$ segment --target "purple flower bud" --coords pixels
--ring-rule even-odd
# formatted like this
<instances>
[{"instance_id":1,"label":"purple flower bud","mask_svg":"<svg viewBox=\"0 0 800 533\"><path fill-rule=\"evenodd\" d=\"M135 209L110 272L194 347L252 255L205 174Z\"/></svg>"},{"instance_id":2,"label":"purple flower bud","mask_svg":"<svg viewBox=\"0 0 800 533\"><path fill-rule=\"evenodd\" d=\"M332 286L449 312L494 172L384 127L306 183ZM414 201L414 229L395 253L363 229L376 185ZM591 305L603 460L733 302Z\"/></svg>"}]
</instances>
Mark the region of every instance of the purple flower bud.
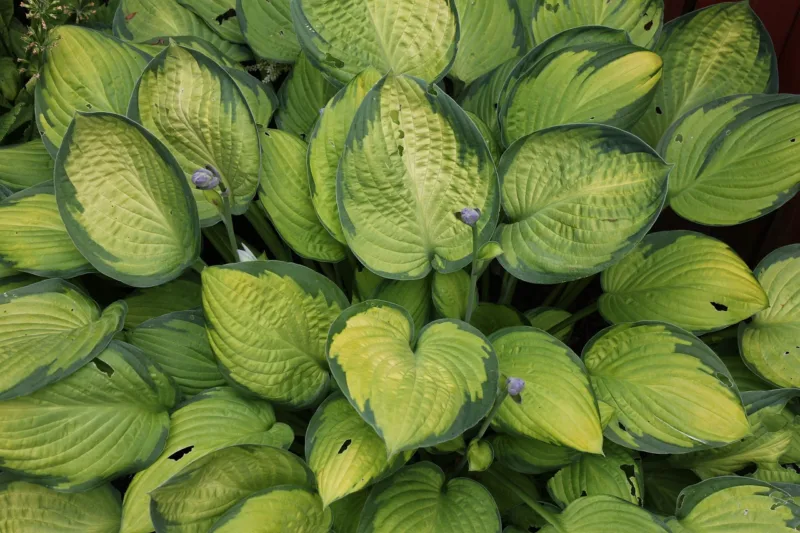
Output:
<instances>
[{"instance_id":1,"label":"purple flower bud","mask_svg":"<svg viewBox=\"0 0 800 533\"><path fill-rule=\"evenodd\" d=\"M524 380L520 378L510 377L506 380L506 384L509 395L514 396L519 396L524 389L526 384Z\"/></svg>"},{"instance_id":2,"label":"purple flower bud","mask_svg":"<svg viewBox=\"0 0 800 533\"><path fill-rule=\"evenodd\" d=\"M195 187L200 190L211 190L217 188L220 183L220 177L213 167L208 167L199 169L193 173L191 180Z\"/></svg>"},{"instance_id":3,"label":"purple flower bud","mask_svg":"<svg viewBox=\"0 0 800 533\"><path fill-rule=\"evenodd\" d=\"M475 226L480 218L481 214L479 209L475 208L464 208L457 215L463 223L471 227Z\"/></svg>"}]
</instances>

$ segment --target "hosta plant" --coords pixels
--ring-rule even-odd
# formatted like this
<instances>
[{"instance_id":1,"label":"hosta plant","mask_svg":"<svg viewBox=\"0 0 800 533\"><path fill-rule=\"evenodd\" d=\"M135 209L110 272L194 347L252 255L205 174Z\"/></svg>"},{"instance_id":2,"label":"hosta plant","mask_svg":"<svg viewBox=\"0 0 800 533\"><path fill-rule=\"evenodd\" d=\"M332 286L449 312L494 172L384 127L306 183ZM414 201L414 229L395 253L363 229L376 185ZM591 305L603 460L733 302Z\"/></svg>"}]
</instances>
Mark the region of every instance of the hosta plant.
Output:
<instances>
[{"instance_id":1,"label":"hosta plant","mask_svg":"<svg viewBox=\"0 0 800 533\"><path fill-rule=\"evenodd\" d=\"M0 531L15 533L404 533L790 533L800 526L800 243L743 258L711 227L741 224L776 211L800 190L800 96L777 93L776 58L769 35L747 2L720 3L665 23L663 0L121 0L0 2L0 267Z\"/></svg>"}]
</instances>

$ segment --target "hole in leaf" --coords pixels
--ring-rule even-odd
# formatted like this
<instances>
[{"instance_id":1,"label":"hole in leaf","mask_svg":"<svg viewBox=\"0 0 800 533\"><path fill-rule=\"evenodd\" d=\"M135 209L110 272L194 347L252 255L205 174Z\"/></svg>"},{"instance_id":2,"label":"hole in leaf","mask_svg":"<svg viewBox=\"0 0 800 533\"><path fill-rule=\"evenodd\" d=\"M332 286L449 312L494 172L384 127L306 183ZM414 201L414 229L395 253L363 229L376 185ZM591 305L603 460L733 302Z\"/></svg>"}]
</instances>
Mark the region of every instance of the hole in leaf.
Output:
<instances>
[{"instance_id":1,"label":"hole in leaf","mask_svg":"<svg viewBox=\"0 0 800 533\"><path fill-rule=\"evenodd\" d=\"M724 312L728 310L728 306L713 301L709 303L718 311Z\"/></svg>"},{"instance_id":2,"label":"hole in leaf","mask_svg":"<svg viewBox=\"0 0 800 533\"><path fill-rule=\"evenodd\" d=\"M684 139L681 133L676 136L676 142L681 143L682 143Z\"/></svg>"},{"instance_id":3,"label":"hole in leaf","mask_svg":"<svg viewBox=\"0 0 800 533\"><path fill-rule=\"evenodd\" d=\"M396 124L400 124L399 117L399 111L395 110L390 111L390 119Z\"/></svg>"},{"instance_id":4,"label":"hole in leaf","mask_svg":"<svg viewBox=\"0 0 800 533\"><path fill-rule=\"evenodd\" d=\"M796 142L796 138L794 138L790 139L790 141L791 143L795 143Z\"/></svg>"},{"instance_id":5,"label":"hole in leaf","mask_svg":"<svg viewBox=\"0 0 800 533\"><path fill-rule=\"evenodd\" d=\"M790 463L786 464L781 464L780 466L786 469L790 469L797 473L800 473L800 469L797 464L793 463Z\"/></svg>"},{"instance_id":6,"label":"hole in leaf","mask_svg":"<svg viewBox=\"0 0 800 533\"><path fill-rule=\"evenodd\" d=\"M646 31L650 31L652 28L654 24L652 20L645 24L644 29Z\"/></svg>"},{"instance_id":7,"label":"hole in leaf","mask_svg":"<svg viewBox=\"0 0 800 533\"><path fill-rule=\"evenodd\" d=\"M405 135L403 130L398 130L398 137L399 139L403 139Z\"/></svg>"},{"instance_id":8,"label":"hole in leaf","mask_svg":"<svg viewBox=\"0 0 800 533\"><path fill-rule=\"evenodd\" d=\"M89 103L86 104L87 109L91 109L89 110L93 109L93 106Z\"/></svg>"},{"instance_id":9,"label":"hole in leaf","mask_svg":"<svg viewBox=\"0 0 800 533\"><path fill-rule=\"evenodd\" d=\"M232 8L231 8L214 19L218 22L218 24L222 25L224 21L225 21L236 16L236 10Z\"/></svg>"},{"instance_id":10,"label":"hole in leaf","mask_svg":"<svg viewBox=\"0 0 800 533\"><path fill-rule=\"evenodd\" d=\"M347 439L341 446L338 452L337 452L339 455L343 453L348 449L352 442L352 440L351 439Z\"/></svg>"},{"instance_id":11,"label":"hole in leaf","mask_svg":"<svg viewBox=\"0 0 800 533\"><path fill-rule=\"evenodd\" d=\"M185 456L193 450L193 446L189 446L179 450L168 456L169 460L177 461L181 459L181 458Z\"/></svg>"},{"instance_id":12,"label":"hole in leaf","mask_svg":"<svg viewBox=\"0 0 800 533\"><path fill-rule=\"evenodd\" d=\"M676 502L676 507L677 509L681 509L685 500L685 496L684 494L680 494Z\"/></svg>"},{"instance_id":13,"label":"hole in leaf","mask_svg":"<svg viewBox=\"0 0 800 533\"><path fill-rule=\"evenodd\" d=\"M638 499L639 499L634 482L636 478L635 467L633 464L623 464L619 467L624 473L629 486L630 494Z\"/></svg>"},{"instance_id":14,"label":"hole in leaf","mask_svg":"<svg viewBox=\"0 0 800 533\"><path fill-rule=\"evenodd\" d=\"M340 68L344 67L344 62L343 62L335 57L328 53L325 57L324 62L325 62L332 65L336 68Z\"/></svg>"},{"instance_id":15,"label":"hole in leaf","mask_svg":"<svg viewBox=\"0 0 800 533\"><path fill-rule=\"evenodd\" d=\"M627 432L627 428L626 427L622 422L618 422L618 425L619 429L623 431L623 432Z\"/></svg>"},{"instance_id":16,"label":"hole in leaf","mask_svg":"<svg viewBox=\"0 0 800 533\"><path fill-rule=\"evenodd\" d=\"M285 34L283 30L280 30L279 32L279 36L283 37Z\"/></svg>"},{"instance_id":17,"label":"hole in leaf","mask_svg":"<svg viewBox=\"0 0 800 533\"><path fill-rule=\"evenodd\" d=\"M658 106L655 109L655 110L658 115L662 115L663 113L662 109Z\"/></svg>"},{"instance_id":18,"label":"hole in leaf","mask_svg":"<svg viewBox=\"0 0 800 533\"><path fill-rule=\"evenodd\" d=\"M434 85L430 85L427 90L428 93L433 96L438 96L438 90L436 86Z\"/></svg>"},{"instance_id":19,"label":"hole in leaf","mask_svg":"<svg viewBox=\"0 0 800 533\"><path fill-rule=\"evenodd\" d=\"M112 377L115 371L112 367L103 361L99 359L95 359L93 362L94 366L101 372L108 376L108 377Z\"/></svg>"},{"instance_id":20,"label":"hole in leaf","mask_svg":"<svg viewBox=\"0 0 800 533\"><path fill-rule=\"evenodd\" d=\"M727 388L733 388L734 385L731 379L727 376L723 374L719 373L715 373L714 375L721 384Z\"/></svg>"},{"instance_id":21,"label":"hole in leaf","mask_svg":"<svg viewBox=\"0 0 800 533\"><path fill-rule=\"evenodd\" d=\"M398 154L402 157L404 153L404 146L402 145L398 145Z\"/></svg>"},{"instance_id":22,"label":"hole in leaf","mask_svg":"<svg viewBox=\"0 0 800 533\"><path fill-rule=\"evenodd\" d=\"M586 490L582 490L581 493L580 497L584 497L588 495L587 491Z\"/></svg>"}]
</instances>

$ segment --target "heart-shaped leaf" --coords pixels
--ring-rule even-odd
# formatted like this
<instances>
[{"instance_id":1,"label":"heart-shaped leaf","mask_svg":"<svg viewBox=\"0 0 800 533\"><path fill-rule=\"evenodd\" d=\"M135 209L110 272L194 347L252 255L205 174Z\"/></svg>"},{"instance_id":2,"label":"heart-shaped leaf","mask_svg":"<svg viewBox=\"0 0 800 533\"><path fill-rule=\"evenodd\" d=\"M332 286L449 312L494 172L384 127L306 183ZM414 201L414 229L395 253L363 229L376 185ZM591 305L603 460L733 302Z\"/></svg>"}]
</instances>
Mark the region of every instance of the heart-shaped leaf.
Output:
<instances>
[{"instance_id":1,"label":"heart-shaped leaf","mask_svg":"<svg viewBox=\"0 0 800 533\"><path fill-rule=\"evenodd\" d=\"M201 286L197 275L186 275L167 283L154 287L136 290L124 300L128 307L128 311L125 320L125 328L130 330L136 328L144 322L173 312L190 310L200 308L202 304Z\"/></svg>"},{"instance_id":2,"label":"heart-shaped leaf","mask_svg":"<svg viewBox=\"0 0 800 533\"><path fill-rule=\"evenodd\" d=\"M144 287L158 285L177 277L196 260L200 250L200 235L196 208L182 171L166 147L142 126L122 116L108 113L79 114L69 126L57 159L54 180L59 209L69 234L78 249L99 272L133 286Z\"/></svg>"},{"instance_id":3,"label":"heart-shaped leaf","mask_svg":"<svg viewBox=\"0 0 800 533\"><path fill-rule=\"evenodd\" d=\"M0 262L14 269L39 276L69 278L92 271L92 267L76 248L69 236L59 213L52 182L48 182L17 193L0 202Z\"/></svg>"},{"instance_id":4,"label":"heart-shaped leaf","mask_svg":"<svg viewBox=\"0 0 800 533\"><path fill-rule=\"evenodd\" d=\"M573 462L583 455L576 450L562 446L558 446L526 437L508 434L497 434L490 439L497 462L517 472L525 474L539 474L559 469Z\"/></svg>"},{"instance_id":5,"label":"heart-shaped leaf","mask_svg":"<svg viewBox=\"0 0 800 533\"><path fill-rule=\"evenodd\" d=\"M263 82L244 71L237 68L226 67L225 70L233 79L241 91L254 117L256 125L260 131L267 128L278 105L278 99L271 85Z\"/></svg>"},{"instance_id":6,"label":"heart-shaped leaf","mask_svg":"<svg viewBox=\"0 0 800 533\"><path fill-rule=\"evenodd\" d=\"M48 487L78 492L92 488L120 475L141 470L153 462L163 448L169 429L169 411L176 401L177 393L168 376L152 363L136 347L113 340L96 359L68 377L28 395L4 401L0 405L3 416L0 420L0 461L4 469ZM71 450L73 453L51 453L50 450Z\"/></svg>"},{"instance_id":7,"label":"heart-shaped leaf","mask_svg":"<svg viewBox=\"0 0 800 533\"><path fill-rule=\"evenodd\" d=\"M432 2L428 0L407 0L403 2L393 2L389 0L367 0L349 1L333 5L325 0L294 0L292 4L292 16L299 42L315 63L333 77L345 82L370 65L383 73L407 74L428 82L434 82L444 77L454 61L459 33L458 17L453 2Z\"/></svg>"},{"instance_id":8,"label":"heart-shaped leaf","mask_svg":"<svg viewBox=\"0 0 800 533\"><path fill-rule=\"evenodd\" d=\"M574 324L571 324L557 331L551 332L549 330L555 327L572 316L572 314L564 309L552 307L540 307L529 310L524 313L532 326L538 329L551 333L554 337L563 342L567 342L573 330Z\"/></svg>"},{"instance_id":9,"label":"heart-shaped leaf","mask_svg":"<svg viewBox=\"0 0 800 533\"><path fill-rule=\"evenodd\" d=\"M0 379L0 401L32 393L73 373L99 354L121 328L125 317L126 305L120 302L112 304L101 313L98 305L76 287L60 278L36 283L0 294L0 364L4 370Z\"/></svg>"},{"instance_id":10,"label":"heart-shaped leaf","mask_svg":"<svg viewBox=\"0 0 800 533\"><path fill-rule=\"evenodd\" d=\"M46 531L55 532L118 533L120 524L120 495L111 485L103 485L85 492L77 493L68 493L58 492L36 484L10 480L0 480L0 522L9 532L20 533L40 533Z\"/></svg>"},{"instance_id":11,"label":"heart-shaped leaf","mask_svg":"<svg viewBox=\"0 0 800 533\"><path fill-rule=\"evenodd\" d=\"M331 531L332 513L330 509L325 509L319 496L306 488L290 486L278 486L259 492L243 500L224 514L210 529L208 533L239 533L245 531L265 533L327 533Z\"/></svg>"},{"instance_id":12,"label":"heart-shaped leaf","mask_svg":"<svg viewBox=\"0 0 800 533\"><path fill-rule=\"evenodd\" d=\"M649 234L630 254L602 274L601 280L604 292L599 301L600 312L611 323L657 320L667 322L696 333L718 330L746 319L769 305L766 295L743 260L725 243L699 233L684 231L668 231Z\"/></svg>"},{"instance_id":13,"label":"heart-shaped leaf","mask_svg":"<svg viewBox=\"0 0 800 533\"><path fill-rule=\"evenodd\" d=\"M83 27L64 25L52 30L51 39L57 39L58 45L48 49L40 80L36 83L36 119L45 146L54 159L76 111L82 112L101 111L125 114L137 79L147 64L149 57L136 49L108 35Z\"/></svg>"},{"instance_id":14,"label":"heart-shaped leaf","mask_svg":"<svg viewBox=\"0 0 800 533\"><path fill-rule=\"evenodd\" d=\"M478 331L463 322L452 320L441 320L430 323L416 335L410 315L397 305L374 300L350 307L337 318L330 330L327 352L331 370L341 390L363 418L372 426L385 442L389 459L403 451L445 442L454 438L478 423L490 410L497 392L498 376L497 359L491 345Z\"/></svg>"},{"instance_id":15,"label":"heart-shaped leaf","mask_svg":"<svg viewBox=\"0 0 800 533\"><path fill-rule=\"evenodd\" d=\"M149 533L153 528L150 518L149 508L150 502L149 493L191 463L204 457L215 450L236 444L258 444L286 448L293 442L292 430L285 424L277 423L273 409L267 402L255 399L246 399L238 395L231 388L221 387L201 393L182 405L171 415L169 437L160 455L152 465L136 474L126 492L123 506L122 533Z\"/></svg>"},{"instance_id":16,"label":"heart-shaped leaf","mask_svg":"<svg viewBox=\"0 0 800 533\"><path fill-rule=\"evenodd\" d=\"M600 423L598 408L583 363L567 346L543 331L528 327L519 327L501 330L491 337L492 344L497 353L502 375L524 379L526 384L518 403L512 398L506 398L492 423L499 429L553 444L566 446L589 453L602 453L603 432ZM562 424L561 420L570 420L570 424Z\"/></svg>"},{"instance_id":17,"label":"heart-shaped leaf","mask_svg":"<svg viewBox=\"0 0 800 533\"><path fill-rule=\"evenodd\" d=\"M652 146L656 146L664 133L677 119L692 109L725 96L746 93L776 92L778 87L777 58L768 32L747 2L719 3L702 10L693 11L666 24L654 50L664 61L663 79L649 108L632 131Z\"/></svg>"},{"instance_id":18,"label":"heart-shaped leaf","mask_svg":"<svg viewBox=\"0 0 800 533\"><path fill-rule=\"evenodd\" d=\"M713 351L693 335L673 325L657 322L622 323L605 329L590 340L583 350L583 357L597 398L616 408L605 433L609 439L628 448L655 453L685 453L698 449L717 447L745 438L751 431L738 391L728 371Z\"/></svg>"},{"instance_id":19,"label":"heart-shaped leaf","mask_svg":"<svg viewBox=\"0 0 800 533\"><path fill-rule=\"evenodd\" d=\"M776 250L763 259L756 268L755 275L767 294L770 304L768 308L756 314L750 323L739 325L739 345L742 356L748 365L755 373L769 382L780 387L800 387L800 309L800 245L790 245Z\"/></svg>"},{"instance_id":20,"label":"heart-shaped leaf","mask_svg":"<svg viewBox=\"0 0 800 533\"><path fill-rule=\"evenodd\" d=\"M523 326L530 326L529 322L525 316L517 310L509 306L485 302L479 304L475 309L470 321L470 323L482 333L488 336L502 329Z\"/></svg>"},{"instance_id":21,"label":"heart-shaped leaf","mask_svg":"<svg viewBox=\"0 0 800 533\"><path fill-rule=\"evenodd\" d=\"M764 391L770 389L771 385L761 379L751 370L748 367L740 355L738 342L736 338L728 338L716 341L712 335L705 341L715 352L723 362L733 378L740 392L744 394L753 391ZM720 334L727 334L727 332L723 332Z\"/></svg>"},{"instance_id":22,"label":"heart-shaped leaf","mask_svg":"<svg viewBox=\"0 0 800 533\"><path fill-rule=\"evenodd\" d=\"M462 268L469 262L472 251L472 230L453 215L466 207L478 208L481 214L478 226L480 242L488 241L498 216L499 200L497 177L491 156L481 134L466 114L439 87L426 85L418 79L403 76L383 78L366 96L354 119L340 164L337 191L340 217L347 241L352 250L369 269L381 276L396 279L420 279L432 269L442 272L451 272Z\"/></svg>"},{"instance_id":23,"label":"heart-shaped leaf","mask_svg":"<svg viewBox=\"0 0 800 533\"><path fill-rule=\"evenodd\" d=\"M361 513L371 490L363 490L359 492L346 497L333 503L331 507L334 522L333 529L336 533L357 533Z\"/></svg>"},{"instance_id":24,"label":"heart-shaped leaf","mask_svg":"<svg viewBox=\"0 0 800 533\"><path fill-rule=\"evenodd\" d=\"M438 466L428 462L421 462L402 469L390 478L376 485L366 502L357 533L375 533L405 530L411 527L418 532L455 533L468 531L476 533L499 533L501 526L500 515L490 493L480 483L464 478L458 478L447 482L444 473Z\"/></svg>"},{"instance_id":25,"label":"heart-shaped leaf","mask_svg":"<svg viewBox=\"0 0 800 533\"><path fill-rule=\"evenodd\" d=\"M203 274L203 300L210 342L226 377L230 380L273 402L298 408L312 404L328 391L330 377L325 357L325 345L329 329L339 313L350 305L338 287L326 277L299 265L274 261L257 261L204 269Z\"/></svg>"},{"instance_id":26,"label":"heart-shaped leaf","mask_svg":"<svg viewBox=\"0 0 800 533\"><path fill-rule=\"evenodd\" d=\"M682 217L703 224L717 226L735 225L770 213L789 201L800 189L800 179L796 170L800 160L797 123L800 118L800 95L739 95L716 100L687 113L668 129L657 148L667 161L676 165L671 174L669 200L671 208Z\"/></svg>"},{"instance_id":27,"label":"heart-shaped leaf","mask_svg":"<svg viewBox=\"0 0 800 533\"><path fill-rule=\"evenodd\" d=\"M498 110L501 92L510 73L518 63L519 59L515 58L499 66L493 70L470 83L459 97L459 102L465 111L473 113L481 119L487 126L496 142L500 142L500 128L498 120Z\"/></svg>"},{"instance_id":28,"label":"heart-shaped leaf","mask_svg":"<svg viewBox=\"0 0 800 533\"><path fill-rule=\"evenodd\" d=\"M326 262L339 262L345 258L345 246L336 240L321 223L315 210L309 185L309 175L307 165L307 156L308 148L305 142L294 135L278 130L265 130L262 136L263 164L263 174L259 192L259 198L276 229L290 247L303 257Z\"/></svg>"},{"instance_id":29,"label":"heart-shaped leaf","mask_svg":"<svg viewBox=\"0 0 800 533\"><path fill-rule=\"evenodd\" d=\"M220 173L223 187L230 190L231 211L235 214L244 213L258 186L260 171L260 159L259 137L254 118L245 98L236 83L226 71L206 56L172 43L150 62L139 80L128 110L129 116L151 131L172 153L188 179L198 170L210 165ZM192 188L202 225L210 225L219 220L219 210L205 198L203 191Z\"/></svg>"},{"instance_id":30,"label":"heart-shaped leaf","mask_svg":"<svg viewBox=\"0 0 800 533\"><path fill-rule=\"evenodd\" d=\"M279 106L275 119L278 128L306 139L319 118L321 111L338 90L309 60L305 53L301 52L297 57L296 62L289 75L282 84L278 92Z\"/></svg>"},{"instance_id":31,"label":"heart-shaped leaf","mask_svg":"<svg viewBox=\"0 0 800 533\"><path fill-rule=\"evenodd\" d=\"M222 38L230 42L242 44L246 42L241 30L236 10L236 0L177 0L178 4L186 8L194 13L202 19L206 24L210 28Z\"/></svg>"},{"instance_id":32,"label":"heart-shaped leaf","mask_svg":"<svg viewBox=\"0 0 800 533\"><path fill-rule=\"evenodd\" d=\"M294 62L300 51L300 47L296 37L291 17L290 6L291 0L236 0L236 11L242 34L255 55L261 59L279 62Z\"/></svg>"},{"instance_id":33,"label":"heart-shaped leaf","mask_svg":"<svg viewBox=\"0 0 800 533\"><path fill-rule=\"evenodd\" d=\"M314 486L313 475L300 458L284 450L269 446L244 444L220 449L190 464L150 493L151 501L150 510L155 529L160 533L207 533L214 523L239 501L262 490L285 485L294 485L309 489Z\"/></svg>"},{"instance_id":34,"label":"heart-shaped leaf","mask_svg":"<svg viewBox=\"0 0 800 533\"><path fill-rule=\"evenodd\" d=\"M632 135L609 126L570 125L553 128L530 135L516 143L505 152L498 166L503 192L503 205L508 221L498 227L497 233L504 252L499 261L515 278L534 283L557 283L582 278L601 271L618 261L634 248L651 227L661 210L666 196L669 168L651 148Z\"/></svg>"},{"instance_id":35,"label":"heart-shaped leaf","mask_svg":"<svg viewBox=\"0 0 800 533\"><path fill-rule=\"evenodd\" d=\"M53 175L54 161L41 139L36 139L29 142L0 147L0 184L6 186L12 190L21 190L51 180Z\"/></svg>"},{"instance_id":36,"label":"heart-shaped leaf","mask_svg":"<svg viewBox=\"0 0 800 533\"><path fill-rule=\"evenodd\" d=\"M372 299L385 301L396 304L408 311L414 322L415 329L420 330L428 323L431 312L431 276L419 280L401 281L383 279L366 269L356 271L355 282L359 297L357 301L354 297L353 303Z\"/></svg>"},{"instance_id":37,"label":"heart-shaped leaf","mask_svg":"<svg viewBox=\"0 0 800 533\"><path fill-rule=\"evenodd\" d=\"M539 531L542 533L669 533L670 531L659 519L637 506L613 496L603 495L583 497L574 501L556 518L558 526L548 525Z\"/></svg>"}]
</instances>

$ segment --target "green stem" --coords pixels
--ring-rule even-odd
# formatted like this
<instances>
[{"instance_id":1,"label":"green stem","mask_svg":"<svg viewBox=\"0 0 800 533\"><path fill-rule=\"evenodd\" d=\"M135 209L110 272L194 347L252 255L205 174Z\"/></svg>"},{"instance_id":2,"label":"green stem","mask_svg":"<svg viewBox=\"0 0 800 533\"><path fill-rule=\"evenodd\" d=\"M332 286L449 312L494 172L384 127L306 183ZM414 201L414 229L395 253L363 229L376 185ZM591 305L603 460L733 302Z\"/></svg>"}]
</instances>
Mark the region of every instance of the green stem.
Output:
<instances>
[{"instance_id":1,"label":"green stem","mask_svg":"<svg viewBox=\"0 0 800 533\"><path fill-rule=\"evenodd\" d=\"M224 231L218 225L205 228L202 230L203 234L208 240L226 263L231 263L236 262L236 257L232 254L226 241L227 239L223 233Z\"/></svg>"},{"instance_id":2,"label":"green stem","mask_svg":"<svg viewBox=\"0 0 800 533\"><path fill-rule=\"evenodd\" d=\"M555 333L563 330L594 313L598 310L598 302L596 301L575 313L566 319L547 329L549 333Z\"/></svg>"},{"instance_id":3,"label":"green stem","mask_svg":"<svg viewBox=\"0 0 800 533\"><path fill-rule=\"evenodd\" d=\"M596 276L591 276L567 283L564 291L554 306L563 309L568 309L580 295L594 280Z\"/></svg>"},{"instance_id":4,"label":"green stem","mask_svg":"<svg viewBox=\"0 0 800 533\"><path fill-rule=\"evenodd\" d=\"M500 295L499 304L507 306L511 304L517 284L518 280L508 272L505 272L503 278Z\"/></svg>"},{"instance_id":5,"label":"green stem","mask_svg":"<svg viewBox=\"0 0 800 533\"><path fill-rule=\"evenodd\" d=\"M198 257L196 261L191 265L191 268L197 272L198 274L202 274L203 270L208 266L206 262L200 257Z\"/></svg>"},{"instance_id":6,"label":"green stem","mask_svg":"<svg viewBox=\"0 0 800 533\"><path fill-rule=\"evenodd\" d=\"M553 287L543 302L542 301L541 307L549 307L553 305L553 304L565 288L565 284L558 284Z\"/></svg>"},{"instance_id":7,"label":"green stem","mask_svg":"<svg viewBox=\"0 0 800 533\"><path fill-rule=\"evenodd\" d=\"M477 434L470 442L467 446L466 451L474 443L478 442L482 439L502 404L508 396L508 391L505 383L501 383L501 388L491 410L483 422ZM468 462L467 454L465 450L465 453L459 460L450 478L457 476Z\"/></svg>"},{"instance_id":8,"label":"green stem","mask_svg":"<svg viewBox=\"0 0 800 533\"><path fill-rule=\"evenodd\" d=\"M234 231L230 200L230 191L226 190L222 195L223 200L221 213L223 222L226 229L229 245L234 257L234 261L238 262L238 249L237 240Z\"/></svg>"},{"instance_id":9,"label":"green stem","mask_svg":"<svg viewBox=\"0 0 800 533\"><path fill-rule=\"evenodd\" d=\"M259 206L255 203L251 203L245 215L245 216L266 245L273 257L279 260L287 262L291 262L291 255L283 245L280 238L269 222L266 216Z\"/></svg>"},{"instance_id":10,"label":"green stem","mask_svg":"<svg viewBox=\"0 0 800 533\"><path fill-rule=\"evenodd\" d=\"M330 263L323 262L319 262L319 263L324 274L326 276L335 283L337 278L335 271L333 267Z\"/></svg>"},{"instance_id":11,"label":"green stem","mask_svg":"<svg viewBox=\"0 0 800 533\"><path fill-rule=\"evenodd\" d=\"M473 259L471 265L470 286L465 317L465 322L469 323L476 306L476 295L478 270L477 266L478 260L478 242L479 238L478 223L472 226L473 248Z\"/></svg>"}]
</instances>

